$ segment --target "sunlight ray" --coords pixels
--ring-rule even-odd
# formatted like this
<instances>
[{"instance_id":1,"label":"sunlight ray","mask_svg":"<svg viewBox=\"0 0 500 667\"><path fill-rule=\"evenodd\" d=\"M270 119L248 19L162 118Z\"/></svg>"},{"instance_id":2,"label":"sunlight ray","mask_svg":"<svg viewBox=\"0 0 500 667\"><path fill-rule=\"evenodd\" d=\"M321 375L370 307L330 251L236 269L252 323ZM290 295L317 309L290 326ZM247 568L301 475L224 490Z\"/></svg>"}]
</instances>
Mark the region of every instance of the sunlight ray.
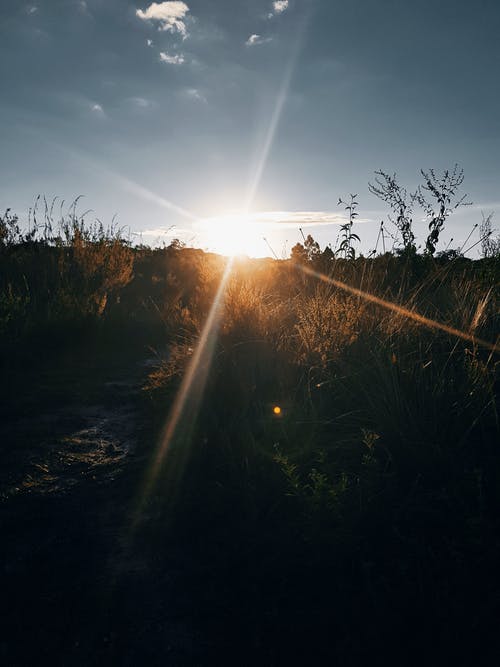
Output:
<instances>
[{"instance_id":1,"label":"sunlight ray","mask_svg":"<svg viewBox=\"0 0 500 667\"><path fill-rule=\"evenodd\" d=\"M251 207L255 198L270 152L288 93L295 63L296 55L292 54L284 75L281 87L279 91L266 135L262 151L259 157L255 171L248 190L244 208L247 212Z\"/></svg>"},{"instance_id":2,"label":"sunlight ray","mask_svg":"<svg viewBox=\"0 0 500 667\"><path fill-rule=\"evenodd\" d=\"M244 209L247 213L251 208L256 196L274 141L275 137L289 91L292 78L302 46L304 36L308 20L307 15L301 23L299 28L298 35L294 43L294 47L287 63L281 83L277 95L274 107L267 130L262 150L258 159L256 168L248 188Z\"/></svg>"},{"instance_id":3,"label":"sunlight ray","mask_svg":"<svg viewBox=\"0 0 500 667\"><path fill-rule=\"evenodd\" d=\"M162 196L159 195L138 183L117 173L107 170L107 174L127 191L147 201L151 202L180 215L183 217L192 221L200 221L199 217L187 209L178 205Z\"/></svg>"},{"instance_id":4,"label":"sunlight ray","mask_svg":"<svg viewBox=\"0 0 500 667\"><path fill-rule=\"evenodd\" d=\"M176 396L159 440L156 453L147 475L141 496L139 508L132 523L132 528L140 518L141 511L154 489L166 457L175 439L177 445L175 455L169 463L167 474L168 481L176 486L181 478L189 453L192 432L203 396L211 365L224 305L224 294L234 261L230 258L226 264L224 272L206 321L188 367ZM164 489L165 494L175 494L175 488Z\"/></svg>"},{"instance_id":5,"label":"sunlight ray","mask_svg":"<svg viewBox=\"0 0 500 667\"><path fill-rule=\"evenodd\" d=\"M49 144L53 147L69 156L91 171L93 174L97 173L102 175L103 179L109 179L113 181L124 190L140 198L145 201L153 203L165 209L178 214L183 217L192 221L198 221L202 219L191 211L160 195L131 179L110 168L94 157L84 153L84 152L52 140L40 136L38 132L31 131L29 132Z\"/></svg>"},{"instance_id":6,"label":"sunlight ray","mask_svg":"<svg viewBox=\"0 0 500 667\"><path fill-rule=\"evenodd\" d=\"M500 350L498 343L492 343L476 337L471 334L424 316L416 312L357 288L300 264L294 265L305 273L322 281L384 308L416 322L428 328L442 331L453 336L480 346L492 352L499 352Z\"/></svg>"}]
</instances>

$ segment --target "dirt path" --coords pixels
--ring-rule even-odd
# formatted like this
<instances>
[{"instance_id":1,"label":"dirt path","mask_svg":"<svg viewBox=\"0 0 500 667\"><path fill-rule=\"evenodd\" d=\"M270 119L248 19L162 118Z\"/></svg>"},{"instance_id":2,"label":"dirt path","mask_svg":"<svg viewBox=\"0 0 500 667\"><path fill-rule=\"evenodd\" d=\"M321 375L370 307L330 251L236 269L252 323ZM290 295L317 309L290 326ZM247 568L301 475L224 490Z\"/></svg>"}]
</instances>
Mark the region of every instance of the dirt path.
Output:
<instances>
[{"instance_id":1,"label":"dirt path","mask_svg":"<svg viewBox=\"0 0 500 667\"><path fill-rule=\"evenodd\" d=\"M1 448L5 462L0 471L0 522L3 545L0 566L0 614L5 620L0 638L0 662L11 665L40 664L62 665L137 664L201 664L191 618L191 597L185 594L186 556L174 548L166 548L161 558L142 550L141 544L125 545L130 509L140 487L145 454L140 445L149 441L145 433L142 388L151 360L143 357L131 364L65 366L38 373L35 379L17 378L22 386L29 387L21 404L13 401L3 413ZM12 379L12 396L19 395Z\"/></svg>"},{"instance_id":2,"label":"dirt path","mask_svg":"<svg viewBox=\"0 0 500 667\"><path fill-rule=\"evenodd\" d=\"M122 470L127 460L133 453L137 443L139 418L138 407L142 385L149 360L136 361L131 368L101 370L101 377L79 377L82 369L62 371L44 376L40 385L33 388L31 395L27 396L27 409L19 410L19 405L3 417L3 441L2 448L5 452L5 462L0 472L0 498L6 500L14 496L28 494L64 494L73 487L90 480L102 483L113 480ZM52 400L44 394L44 383L52 396Z\"/></svg>"}]
</instances>

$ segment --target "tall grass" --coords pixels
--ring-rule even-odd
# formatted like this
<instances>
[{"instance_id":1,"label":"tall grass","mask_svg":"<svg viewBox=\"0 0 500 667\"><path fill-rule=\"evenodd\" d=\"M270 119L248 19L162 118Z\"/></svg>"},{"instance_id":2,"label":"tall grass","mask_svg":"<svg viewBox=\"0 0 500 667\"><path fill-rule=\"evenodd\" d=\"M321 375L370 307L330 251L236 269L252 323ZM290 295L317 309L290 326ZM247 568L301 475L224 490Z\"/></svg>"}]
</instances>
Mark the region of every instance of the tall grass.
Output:
<instances>
[{"instance_id":1,"label":"tall grass","mask_svg":"<svg viewBox=\"0 0 500 667\"><path fill-rule=\"evenodd\" d=\"M9 210L0 220L0 253L2 262L0 272L0 330L4 335L13 339L42 330L60 327L63 322L77 324L87 320L98 320L115 300L122 289L131 281L133 272L133 254L128 241L124 239L119 229L112 227L106 228L98 221L88 224L85 219L85 214L76 215L76 203L69 208L68 213L55 222L53 218L53 207L45 206L44 216L41 222L37 220L36 213L32 213L30 218L31 224L27 232L23 232L16 217L11 216Z\"/></svg>"},{"instance_id":2,"label":"tall grass","mask_svg":"<svg viewBox=\"0 0 500 667\"><path fill-rule=\"evenodd\" d=\"M498 513L500 468L497 446L500 436L496 397L498 355L471 340L465 341L320 282L290 262L270 262L263 272L236 269L226 293L225 309L205 398L196 419L188 464L173 522L182 535L187 526L215 549L210 561L215 569L230 561L230 584L238 589L243 604L260 611L251 626L275 661L307 654L312 645L339 664L365 664L374 651L387 658L393 652L404 664L416 664L434 650L434 657L473 655L494 645L494 636L486 632L480 641L465 635L471 615L475 624L488 624L490 590L500 591L493 561L485 555L481 573L474 568L477 555L499 553ZM492 278L493 265L465 260L383 256L369 260L333 261L328 275L471 335L494 343L498 334L498 285ZM155 383L148 386L155 406L163 407L196 344L196 336L156 371ZM433 646L434 632L441 633L442 645ZM216 581L227 581L221 572Z\"/></svg>"}]
</instances>

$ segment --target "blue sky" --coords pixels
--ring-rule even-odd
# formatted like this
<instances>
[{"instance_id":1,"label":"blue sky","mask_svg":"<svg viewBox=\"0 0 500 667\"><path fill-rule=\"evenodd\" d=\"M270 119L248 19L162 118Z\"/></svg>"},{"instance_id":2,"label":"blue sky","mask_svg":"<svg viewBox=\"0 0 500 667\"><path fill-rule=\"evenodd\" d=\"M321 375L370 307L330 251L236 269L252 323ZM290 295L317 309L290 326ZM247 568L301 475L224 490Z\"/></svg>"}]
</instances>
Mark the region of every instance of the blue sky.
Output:
<instances>
[{"instance_id":1,"label":"blue sky","mask_svg":"<svg viewBox=\"0 0 500 667\"><path fill-rule=\"evenodd\" d=\"M265 234L278 255L300 239L299 225L324 244L335 243L341 211L337 199L358 192L362 248L365 252L372 248L386 208L366 188L377 168L396 173L410 189L417 184L420 168L444 169L458 162L465 172L464 190L475 204L450 218L442 243L459 246L482 214L500 210L500 92L498 75L500 60L500 8L496 1L362 0L192 0L157 3L117 0L3 0L0 6L0 208L13 207L23 218L38 193L67 200L85 194L82 209L91 207L105 224L116 214L118 223L150 242L178 236L203 247L221 249L221 233L212 233L218 224L224 236L240 230L251 254L266 254ZM425 223L416 215L415 226L420 241L425 237Z\"/></svg>"}]
</instances>

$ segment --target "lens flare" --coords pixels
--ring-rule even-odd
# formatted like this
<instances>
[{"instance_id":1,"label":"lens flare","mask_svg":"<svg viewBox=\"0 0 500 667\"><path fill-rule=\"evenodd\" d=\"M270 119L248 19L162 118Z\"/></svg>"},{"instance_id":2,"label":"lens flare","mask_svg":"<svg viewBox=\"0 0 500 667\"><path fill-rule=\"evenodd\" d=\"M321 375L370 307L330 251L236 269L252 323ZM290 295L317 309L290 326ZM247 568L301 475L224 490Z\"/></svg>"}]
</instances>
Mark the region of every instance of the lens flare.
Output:
<instances>
[{"instance_id":1,"label":"lens flare","mask_svg":"<svg viewBox=\"0 0 500 667\"><path fill-rule=\"evenodd\" d=\"M493 352L498 352L500 349L497 343L494 344L476 337L458 329L424 316L416 312L394 303L381 298L357 288L351 286L343 282L299 264L294 265L305 273L322 281L384 308L414 321L423 326L436 330L440 330L453 336L480 346Z\"/></svg>"},{"instance_id":2,"label":"lens flare","mask_svg":"<svg viewBox=\"0 0 500 667\"><path fill-rule=\"evenodd\" d=\"M132 530L136 527L141 517L143 508L152 494L158 481L160 472L165 471L164 479L166 486L162 491L162 497L173 499L175 495L190 453L191 441L196 420L203 396L210 369L223 311L225 290L233 265L233 260L229 259L226 266L214 300L193 355L176 396L159 440L155 456L146 476L138 507L132 519Z\"/></svg>"},{"instance_id":3,"label":"lens flare","mask_svg":"<svg viewBox=\"0 0 500 667\"><path fill-rule=\"evenodd\" d=\"M293 47L286 65L280 85L277 94L274 106L265 135L264 142L251 180L248 187L244 210L249 211L255 199L273 144L285 104L287 100L292 79L302 47L309 19L309 14L307 11L303 18L299 23L298 30L293 43Z\"/></svg>"},{"instance_id":4,"label":"lens flare","mask_svg":"<svg viewBox=\"0 0 500 667\"><path fill-rule=\"evenodd\" d=\"M191 211L156 193L133 180L110 168L99 160L85 153L81 150L73 148L55 141L46 139L37 132L31 131L37 138L41 138L52 147L67 155L94 174L99 174L105 179L115 182L119 187L145 201L156 204L156 205L179 215L194 222L199 221L199 217Z\"/></svg>"}]
</instances>

